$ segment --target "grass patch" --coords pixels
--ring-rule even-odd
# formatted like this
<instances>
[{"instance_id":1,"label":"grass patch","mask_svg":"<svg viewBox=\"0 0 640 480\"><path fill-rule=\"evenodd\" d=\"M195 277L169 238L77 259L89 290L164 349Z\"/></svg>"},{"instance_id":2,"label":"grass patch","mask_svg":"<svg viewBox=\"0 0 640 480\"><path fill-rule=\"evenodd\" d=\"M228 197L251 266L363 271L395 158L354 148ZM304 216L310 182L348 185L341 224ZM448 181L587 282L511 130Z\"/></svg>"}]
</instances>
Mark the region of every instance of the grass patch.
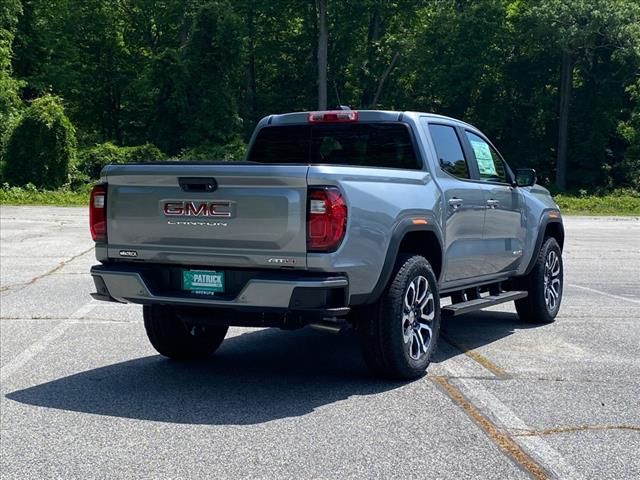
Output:
<instances>
[{"instance_id":1,"label":"grass patch","mask_svg":"<svg viewBox=\"0 0 640 480\"><path fill-rule=\"evenodd\" d=\"M79 190L61 189L51 191L43 190L39 190L34 187L28 185L25 187L10 187L5 184L0 189L0 205L44 205L67 206L88 206L89 198L91 187L88 186Z\"/></svg>"},{"instance_id":2,"label":"grass patch","mask_svg":"<svg viewBox=\"0 0 640 480\"><path fill-rule=\"evenodd\" d=\"M583 195L575 196L560 194L554 196L554 199L560 207L563 214L574 215L596 215L640 216L640 195L631 193L615 193L598 196L594 195Z\"/></svg>"}]
</instances>

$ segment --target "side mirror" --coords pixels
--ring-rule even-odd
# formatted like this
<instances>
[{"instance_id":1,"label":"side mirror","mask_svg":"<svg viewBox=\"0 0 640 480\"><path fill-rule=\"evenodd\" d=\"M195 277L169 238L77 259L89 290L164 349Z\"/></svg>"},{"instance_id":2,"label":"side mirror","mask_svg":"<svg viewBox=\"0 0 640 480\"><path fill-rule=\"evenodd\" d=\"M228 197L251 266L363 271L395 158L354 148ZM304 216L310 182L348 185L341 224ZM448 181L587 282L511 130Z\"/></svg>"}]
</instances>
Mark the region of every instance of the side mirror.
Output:
<instances>
[{"instance_id":1,"label":"side mirror","mask_svg":"<svg viewBox=\"0 0 640 480\"><path fill-rule=\"evenodd\" d=\"M517 169L515 175L515 186L524 187L533 186L537 181L537 177L535 169L521 168L523 169Z\"/></svg>"}]
</instances>

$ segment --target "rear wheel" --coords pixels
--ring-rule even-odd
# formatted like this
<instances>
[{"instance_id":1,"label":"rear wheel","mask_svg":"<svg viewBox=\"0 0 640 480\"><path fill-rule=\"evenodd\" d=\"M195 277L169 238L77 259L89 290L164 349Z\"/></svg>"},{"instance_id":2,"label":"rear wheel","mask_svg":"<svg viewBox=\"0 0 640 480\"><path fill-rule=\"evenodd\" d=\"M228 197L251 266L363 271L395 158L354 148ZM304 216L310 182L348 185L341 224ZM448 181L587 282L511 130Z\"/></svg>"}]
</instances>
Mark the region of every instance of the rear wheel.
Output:
<instances>
[{"instance_id":1,"label":"rear wheel","mask_svg":"<svg viewBox=\"0 0 640 480\"><path fill-rule=\"evenodd\" d=\"M417 256L401 256L397 261L395 271L388 288L379 301L365 309L358 320L358 335L365 360L372 372L383 377L400 380L414 379L424 375L436 346L440 327L440 312L437 280L429 263L424 257Z\"/></svg>"},{"instance_id":2,"label":"rear wheel","mask_svg":"<svg viewBox=\"0 0 640 480\"><path fill-rule=\"evenodd\" d=\"M203 359L208 357L216 351L223 341L228 330L228 326L208 326L191 324L180 319L173 308L160 305L143 306L144 325L149 339L153 347L162 355L177 360Z\"/></svg>"},{"instance_id":3,"label":"rear wheel","mask_svg":"<svg viewBox=\"0 0 640 480\"><path fill-rule=\"evenodd\" d=\"M563 288L563 266L561 249L555 238L549 237L544 241L532 270L524 280L524 287L529 294L526 298L514 301L517 312L521 320L533 323L553 323L559 311L562 298Z\"/></svg>"}]
</instances>

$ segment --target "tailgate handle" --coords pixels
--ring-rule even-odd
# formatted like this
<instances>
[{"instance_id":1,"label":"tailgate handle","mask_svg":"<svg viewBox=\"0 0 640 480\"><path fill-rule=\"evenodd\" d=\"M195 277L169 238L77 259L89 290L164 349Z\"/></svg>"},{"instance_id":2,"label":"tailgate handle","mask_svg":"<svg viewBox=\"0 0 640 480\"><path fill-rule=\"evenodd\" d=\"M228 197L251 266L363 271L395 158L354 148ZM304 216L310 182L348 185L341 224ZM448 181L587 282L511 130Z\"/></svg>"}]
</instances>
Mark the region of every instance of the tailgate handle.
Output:
<instances>
[{"instance_id":1,"label":"tailgate handle","mask_svg":"<svg viewBox=\"0 0 640 480\"><path fill-rule=\"evenodd\" d=\"M213 178L191 177L179 177L178 180L180 186L183 191L188 192L214 192L217 188L217 181Z\"/></svg>"}]
</instances>

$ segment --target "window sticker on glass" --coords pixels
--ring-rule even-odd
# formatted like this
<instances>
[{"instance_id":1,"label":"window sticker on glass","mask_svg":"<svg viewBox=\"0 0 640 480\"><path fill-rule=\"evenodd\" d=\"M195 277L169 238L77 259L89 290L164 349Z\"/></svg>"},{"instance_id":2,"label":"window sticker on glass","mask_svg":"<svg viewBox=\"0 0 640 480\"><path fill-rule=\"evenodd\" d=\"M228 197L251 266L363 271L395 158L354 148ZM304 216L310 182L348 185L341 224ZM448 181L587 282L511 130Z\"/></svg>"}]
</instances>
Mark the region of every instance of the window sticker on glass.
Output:
<instances>
[{"instance_id":1,"label":"window sticker on glass","mask_svg":"<svg viewBox=\"0 0 640 480\"><path fill-rule=\"evenodd\" d=\"M479 170L480 175L492 175L496 177L497 173L489 145L482 141L475 141L471 140L471 144L476 158Z\"/></svg>"}]
</instances>

